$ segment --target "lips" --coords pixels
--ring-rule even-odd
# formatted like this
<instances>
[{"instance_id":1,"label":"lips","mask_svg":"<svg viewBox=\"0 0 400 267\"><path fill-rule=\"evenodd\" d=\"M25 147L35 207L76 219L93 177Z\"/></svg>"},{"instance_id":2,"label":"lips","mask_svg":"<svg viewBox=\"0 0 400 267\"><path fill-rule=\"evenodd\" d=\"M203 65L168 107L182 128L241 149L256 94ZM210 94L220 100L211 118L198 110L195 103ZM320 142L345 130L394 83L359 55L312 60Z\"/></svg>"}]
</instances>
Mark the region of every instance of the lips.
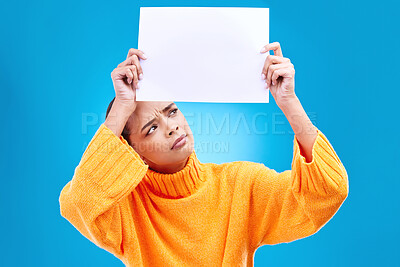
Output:
<instances>
[{"instance_id":1,"label":"lips","mask_svg":"<svg viewBox=\"0 0 400 267\"><path fill-rule=\"evenodd\" d=\"M174 149L175 145L179 142L186 137L186 134L182 134L181 136L176 139L171 148L172 149Z\"/></svg>"}]
</instances>

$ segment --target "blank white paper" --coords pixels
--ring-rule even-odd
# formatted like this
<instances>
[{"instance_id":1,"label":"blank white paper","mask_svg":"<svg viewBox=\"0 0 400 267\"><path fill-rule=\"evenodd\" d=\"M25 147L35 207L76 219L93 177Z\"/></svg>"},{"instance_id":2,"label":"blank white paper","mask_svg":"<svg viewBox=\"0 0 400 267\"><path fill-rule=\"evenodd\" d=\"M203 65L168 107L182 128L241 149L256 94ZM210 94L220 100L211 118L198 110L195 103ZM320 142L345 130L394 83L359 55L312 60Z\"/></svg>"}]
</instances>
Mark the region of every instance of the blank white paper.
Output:
<instances>
[{"instance_id":1,"label":"blank white paper","mask_svg":"<svg viewBox=\"0 0 400 267\"><path fill-rule=\"evenodd\" d=\"M139 60L143 70L143 79L139 81L139 87L136 94L136 101L220 102L227 103L269 103L269 90L265 89L265 82L260 78L266 57L269 53L260 54L262 47L269 43L269 8L205 7L140 7L140 13L138 47L147 56L147 60Z\"/></svg>"}]
</instances>

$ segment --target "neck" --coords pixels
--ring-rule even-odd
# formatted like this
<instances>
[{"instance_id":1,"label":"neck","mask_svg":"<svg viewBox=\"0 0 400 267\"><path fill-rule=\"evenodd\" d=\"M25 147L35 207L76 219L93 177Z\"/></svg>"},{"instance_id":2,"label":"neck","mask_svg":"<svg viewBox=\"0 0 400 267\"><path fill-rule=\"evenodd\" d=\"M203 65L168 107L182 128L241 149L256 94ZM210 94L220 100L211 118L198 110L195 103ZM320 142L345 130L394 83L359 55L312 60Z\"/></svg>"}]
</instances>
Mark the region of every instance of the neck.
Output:
<instances>
[{"instance_id":1,"label":"neck","mask_svg":"<svg viewBox=\"0 0 400 267\"><path fill-rule=\"evenodd\" d=\"M165 165L158 165L148 160L146 160L146 162L149 166L150 169L159 173L170 174L172 174L178 172L183 169L186 165L189 158L188 156L184 161L179 162L171 164Z\"/></svg>"},{"instance_id":2,"label":"neck","mask_svg":"<svg viewBox=\"0 0 400 267\"><path fill-rule=\"evenodd\" d=\"M206 180L205 169L203 164L198 160L194 151L192 153L184 163L187 164L182 168L177 166L176 169L170 168L159 169L163 171L169 171L172 173L161 173L150 168L148 169L144 179L144 183L148 189L157 195L166 198L179 198L186 197L197 191Z\"/></svg>"}]
</instances>

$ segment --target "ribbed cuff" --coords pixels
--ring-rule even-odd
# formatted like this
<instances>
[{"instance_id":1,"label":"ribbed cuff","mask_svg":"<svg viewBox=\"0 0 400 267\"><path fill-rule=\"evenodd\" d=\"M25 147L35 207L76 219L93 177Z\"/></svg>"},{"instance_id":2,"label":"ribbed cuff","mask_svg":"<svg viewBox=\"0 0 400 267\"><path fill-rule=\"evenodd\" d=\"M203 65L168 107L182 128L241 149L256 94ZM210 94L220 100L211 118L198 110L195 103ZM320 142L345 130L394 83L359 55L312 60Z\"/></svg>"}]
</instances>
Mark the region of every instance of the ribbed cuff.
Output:
<instances>
[{"instance_id":1,"label":"ribbed cuff","mask_svg":"<svg viewBox=\"0 0 400 267\"><path fill-rule=\"evenodd\" d=\"M336 192L342 188L348 188L348 180L346 171L344 167L329 141L321 131L317 129L318 134L312 149L312 161L307 163L305 157L300 154L300 145L295 135L294 140L293 156L292 167L293 175L297 176L293 181L293 188L295 192L300 192L300 190L308 190L326 194L333 190Z\"/></svg>"},{"instance_id":2,"label":"ribbed cuff","mask_svg":"<svg viewBox=\"0 0 400 267\"><path fill-rule=\"evenodd\" d=\"M99 198L120 198L137 186L147 172L148 166L142 160L135 150L122 138L117 137L109 128L102 124L97 131L86 149L78 166L75 171L75 175L84 186L92 186L97 193Z\"/></svg>"}]
</instances>

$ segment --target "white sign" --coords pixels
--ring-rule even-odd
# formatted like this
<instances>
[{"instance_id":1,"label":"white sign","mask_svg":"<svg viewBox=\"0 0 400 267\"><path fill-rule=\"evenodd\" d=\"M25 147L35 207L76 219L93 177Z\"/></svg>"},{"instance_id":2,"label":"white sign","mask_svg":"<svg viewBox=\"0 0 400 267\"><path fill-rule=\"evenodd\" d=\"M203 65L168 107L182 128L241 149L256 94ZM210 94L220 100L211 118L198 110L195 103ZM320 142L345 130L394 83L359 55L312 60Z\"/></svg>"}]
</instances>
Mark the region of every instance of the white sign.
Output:
<instances>
[{"instance_id":1,"label":"white sign","mask_svg":"<svg viewBox=\"0 0 400 267\"><path fill-rule=\"evenodd\" d=\"M136 101L145 101L209 102L240 103L269 103L269 91L264 87L265 83L261 78L261 73L266 57L269 53L260 54L260 50L269 42L269 8L203 7L140 7L140 13L138 47L147 56L147 60L139 60L143 70L143 78L139 83L140 89L137 90Z\"/></svg>"}]
</instances>

